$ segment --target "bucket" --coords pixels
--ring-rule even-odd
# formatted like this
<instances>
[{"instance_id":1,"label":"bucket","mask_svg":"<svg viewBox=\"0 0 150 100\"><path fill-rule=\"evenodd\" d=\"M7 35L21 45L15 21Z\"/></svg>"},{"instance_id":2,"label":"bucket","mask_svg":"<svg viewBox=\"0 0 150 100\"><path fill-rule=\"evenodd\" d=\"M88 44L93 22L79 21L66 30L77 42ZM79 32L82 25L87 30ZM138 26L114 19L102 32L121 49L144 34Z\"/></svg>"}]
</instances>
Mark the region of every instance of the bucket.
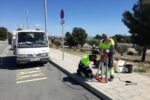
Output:
<instances>
[{"instance_id":1,"label":"bucket","mask_svg":"<svg viewBox=\"0 0 150 100\"><path fill-rule=\"evenodd\" d=\"M125 64L124 66L125 68L125 72L128 73L132 73L133 71L133 65L129 64Z\"/></svg>"}]
</instances>

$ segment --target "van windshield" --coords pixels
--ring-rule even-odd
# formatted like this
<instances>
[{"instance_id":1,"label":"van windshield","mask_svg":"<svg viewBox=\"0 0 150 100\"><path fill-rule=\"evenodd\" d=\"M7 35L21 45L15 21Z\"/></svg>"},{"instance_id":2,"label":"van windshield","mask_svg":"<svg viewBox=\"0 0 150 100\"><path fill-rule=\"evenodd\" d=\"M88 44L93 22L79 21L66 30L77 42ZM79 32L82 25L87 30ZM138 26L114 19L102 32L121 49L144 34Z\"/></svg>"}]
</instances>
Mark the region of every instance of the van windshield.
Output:
<instances>
[{"instance_id":1,"label":"van windshield","mask_svg":"<svg viewBox=\"0 0 150 100\"><path fill-rule=\"evenodd\" d=\"M28 47L47 47L48 46L48 42L46 36L46 34L42 32L19 32L18 35L18 47L23 47L21 48Z\"/></svg>"}]
</instances>

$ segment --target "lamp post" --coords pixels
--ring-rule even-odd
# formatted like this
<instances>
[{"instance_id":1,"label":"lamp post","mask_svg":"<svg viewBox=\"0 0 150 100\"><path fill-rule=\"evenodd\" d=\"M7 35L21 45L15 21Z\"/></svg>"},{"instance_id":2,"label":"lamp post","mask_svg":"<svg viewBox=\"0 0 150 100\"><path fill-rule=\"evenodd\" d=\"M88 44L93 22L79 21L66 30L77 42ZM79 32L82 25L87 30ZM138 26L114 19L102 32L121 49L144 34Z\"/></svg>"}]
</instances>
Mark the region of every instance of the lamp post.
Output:
<instances>
[{"instance_id":1,"label":"lamp post","mask_svg":"<svg viewBox=\"0 0 150 100\"><path fill-rule=\"evenodd\" d=\"M27 25L27 29L29 29L29 25L28 18L28 10L26 10L26 19Z\"/></svg>"},{"instance_id":2,"label":"lamp post","mask_svg":"<svg viewBox=\"0 0 150 100\"><path fill-rule=\"evenodd\" d=\"M45 31L47 34L47 0L44 0L44 9L45 21Z\"/></svg>"}]
</instances>

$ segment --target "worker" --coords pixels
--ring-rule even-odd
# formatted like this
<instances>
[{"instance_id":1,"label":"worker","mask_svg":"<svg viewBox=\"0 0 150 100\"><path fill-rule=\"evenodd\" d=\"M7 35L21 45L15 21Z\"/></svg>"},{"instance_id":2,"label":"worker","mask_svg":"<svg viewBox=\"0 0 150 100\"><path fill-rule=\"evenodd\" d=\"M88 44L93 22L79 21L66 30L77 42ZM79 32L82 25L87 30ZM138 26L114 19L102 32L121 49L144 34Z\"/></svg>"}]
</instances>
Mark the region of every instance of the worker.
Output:
<instances>
[{"instance_id":1,"label":"worker","mask_svg":"<svg viewBox=\"0 0 150 100\"><path fill-rule=\"evenodd\" d=\"M102 35L102 40L99 41L99 47L101 52L106 52L107 50L108 56L108 71L110 76L108 80L109 81L113 81L114 77L113 61L113 56L115 52L115 45L114 40L107 35L105 34Z\"/></svg>"},{"instance_id":2,"label":"worker","mask_svg":"<svg viewBox=\"0 0 150 100\"><path fill-rule=\"evenodd\" d=\"M97 55L95 54L90 54L92 55L87 54L83 56L82 56L78 66L77 73L79 75L85 76L87 78L91 78L92 79L93 78L93 74L91 68L89 66L91 62L96 60L97 59Z\"/></svg>"}]
</instances>

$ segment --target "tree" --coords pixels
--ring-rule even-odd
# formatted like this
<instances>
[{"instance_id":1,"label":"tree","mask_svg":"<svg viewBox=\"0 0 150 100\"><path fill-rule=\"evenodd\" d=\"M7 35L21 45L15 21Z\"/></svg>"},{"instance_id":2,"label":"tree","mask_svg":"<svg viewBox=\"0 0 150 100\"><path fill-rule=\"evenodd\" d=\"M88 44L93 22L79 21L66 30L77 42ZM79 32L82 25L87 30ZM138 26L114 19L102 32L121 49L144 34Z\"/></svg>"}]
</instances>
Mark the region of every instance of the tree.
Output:
<instances>
[{"instance_id":1,"label":"tree","mask_svg":"<svg viewBox=\"0 0 150 100\"><path fill-rule=\"evenodd\" d=\"M102 38L103 37L97 34L94 38L94 39L101 40Z\"/></svg>"},{"instance_id":2,"label":"tree","mask_svg":"<svg viewBox=\"0 0 150 100\"><path fill-rule=\"evenodd\" d=\"M98 45L98 41L95 39L91 39L87 41L88 44L92 46L95 45L95 46Z\"/></svg>"},{"instance_id":3,"label":"tree","mask_svg":"<svg viewBox=\"0 0 150 100\"><path fill-rule=\"evenodd\" d=\"M54 42L54 43L56 46L57 49L60 45L61 47L61 41L59 39L55 39Z\"/></svg>"},{"instance_id":4,"label":"tree","mask_svg":"<svg viewBox=\"0 0 150 100\"><path fill-rule=\"evenodd\" d=\"M22 28L18 27L20 28L15 29L18 31L22 30Z\"/></svg>"},{"instance_id":5,"label":"tree","mask_svg":"<svg viewBox=\"0 0 150 100\"><path fill-rule=\"evenodd\" d=\"M123 18L122 20L125 25L129 28L129 32L131 33L131 37L134 43L138 45L143 46L143 52L142 56L141 61L145 61L146 52L148 47L150 47L150 40L149 42L150 32L149 34L150 30L150 0L140 0L135 4L134 4L132 9L133 11L134 12L125 11L123 14Z\"/></svg>"},{"instance_id":6,"label":"tree","mask_svg":"<svg viewBox=\"0 0 150 100\"><path fill-rule=\"evenodd\" d=\"M8 33L7 28L3 27L0 27L0 40L4 40L7 39Z\"/></svg>"},{"instance_id":7,"label":"tree","mask_svg":"<svg viewBox=\"0 0 150 100\"><path fill-rule=\"evenodd\" d=\"M115 41L117 43L131 43L131 41L130 36L126 36L119 34L117 34L112 37Z\"/></svg>"},{"instance_id":8,"label":"tree","mask_svg":"<svg viewBox=\"0 0 150 100\"><path fill-rule=\"evenodd\" d=\"M70 32L66 32L65 37L65 39L66 43L64 44L66 44L70 47L68 48L71 48L77 45L77 41L76 43L75 39Z\"/></svg>"},{"instance_id":9,"label":"tree","mask_svg":"<svg viewBox=\"0 0 150 100\"><path fill-rule=\"evenodd\" d=\"M41 31L39 30L41 29L37 28L34 30Z\"/></svg>"},{"instance_id":10,"label":"tree","mask_svg":"<svg viewBox=\"0 0 150 100\"><path fill-rule=\"evenodd\" d=\"M74 28L73 27L72 35L75 40L77 43L78 44L82 45L81 46L82 48L83 46L86 41L88 35L87 34L84 29L80 28L76 28L78 27Z\"/></svg>"},{"instance_id":11,"label":"tree","mask_svg":"<svg viewBox=\"0 0 150 100\"><path fill-rule=\"evenodd\" d=\"M11 32L7 32L8 40L8 44L11 44L12 42L12 33Z\"/></svg>"}]
</instances>

